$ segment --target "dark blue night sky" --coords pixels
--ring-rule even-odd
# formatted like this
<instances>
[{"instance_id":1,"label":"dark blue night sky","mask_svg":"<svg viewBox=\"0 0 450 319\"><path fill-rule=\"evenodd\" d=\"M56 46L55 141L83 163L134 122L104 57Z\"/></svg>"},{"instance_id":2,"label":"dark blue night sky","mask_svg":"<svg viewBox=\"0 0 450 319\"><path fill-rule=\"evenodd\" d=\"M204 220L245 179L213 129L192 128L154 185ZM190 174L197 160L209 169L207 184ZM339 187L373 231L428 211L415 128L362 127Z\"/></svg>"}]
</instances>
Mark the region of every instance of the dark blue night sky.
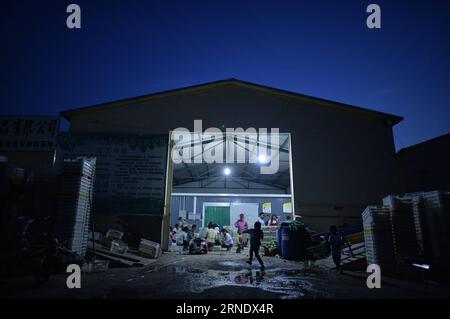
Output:
<instances>
[{"instance_id":1,"label":"dark blue night sky","mask_svg":"<svg viewBox=\"0 0 450 319\"><path fill-rule=\"evenodd\" d=\"M43 1L2 1L0 5L1 18L0 25L2 46L0 54L1 86L0 96L1 114L56 114L63 110L233 77L243 80L404 116L405 120L395 128L397 149L450 132L450 1L254 1L210 1L195 0L173 1L101 1L97 0ZM366 27L366 5L377 2L382 8L382 30L371 30ZM82 11L82 30L66 28L66 6L71 3L79 4Z\"/></svg>"}]
</instances>

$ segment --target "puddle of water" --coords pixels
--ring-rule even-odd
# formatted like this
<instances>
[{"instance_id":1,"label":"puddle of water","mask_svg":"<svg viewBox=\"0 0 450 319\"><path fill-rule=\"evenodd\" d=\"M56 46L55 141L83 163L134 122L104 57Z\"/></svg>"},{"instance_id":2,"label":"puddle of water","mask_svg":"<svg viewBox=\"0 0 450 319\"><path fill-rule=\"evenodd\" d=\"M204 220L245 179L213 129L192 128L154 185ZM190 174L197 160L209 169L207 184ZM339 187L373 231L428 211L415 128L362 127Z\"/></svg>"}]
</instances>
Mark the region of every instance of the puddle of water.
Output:
<instances>
[{"instance_id":1,"label":"puddle of water","mask_svg":"<svg viewBox=\"0 0 450 319\"><path fill-rule=\"evenodd\" d=\"M200 293L208 289L226 286L255 287L273 293L279 294L281 298L313 298L324 295L325 288L320 287L320 269L316 267L304 267L297 269L272 269L264 271L253 269L244 269L247 267L243 263L230 261L224 261L215 265L211 265L209 269L205 269L187 266L175 265L170 265L157 268L152 266L148 271L154 271L184 275L181 284L178 288L187 290L193 293Z\"/></svg>"},{"instance_id":2,"label":"puddle of water","mask_svg":"<svg viewBox=\"0 0 450 319\"><path fill-rule=\"evenodd\" d=\"M279 294L283 298L299 298L316 295L317 293L313 283L308 278L302 279L302 273L297 271L291 271L284 274L282 270L276 271L268 271L268 272L257 270L224 271L211 270L196 274L197 276L191 278L189 285L189 291L196 293L200 293L207 289L224 286L256 287L265 291Z\"/></svg>"},{"instance_id":3,"label":"puddle of water","mask_svg":"<svg viewBox=\"0 0 450 319\"><path fill-rule=\"evenodd\" d=\"M226 262L221 262L218 264L226 267L242 267L242 263L229 261L224 261Z\"/></svg>"},{"instance_id":4,"label":"puddle of water","mask_svg":"<svg viewBox=\"0 0 450 319\"><path fill-rule=\"evenodd\" d=\"M156 265L152 265L154 266L150 266L146 268L146 272L150 273L153 272L159 271L160 269L164 267L165 266Z\"/></svg>"},{"instance_id":5,"label":"puddle of water","mask_svg":"<svg viewBox=\"0 0 450 319\"><path fill-rule=\"evenodd\" d=\"M323 272L318 268L304 268L300 269L280 269L276 271L277 273L281 275L292 276L316 276L323 275Z\"/></svg>"},{"instance_id":6,"label":"puddle of water","mask_svg":"<svg viewBox=\"0 0 450 319\"><path fill-rule=\"evenodd\" d=\"M193 273L202 273L206 271L198 268L188 268L188 272Z\"/></svg>"}]
</instances>

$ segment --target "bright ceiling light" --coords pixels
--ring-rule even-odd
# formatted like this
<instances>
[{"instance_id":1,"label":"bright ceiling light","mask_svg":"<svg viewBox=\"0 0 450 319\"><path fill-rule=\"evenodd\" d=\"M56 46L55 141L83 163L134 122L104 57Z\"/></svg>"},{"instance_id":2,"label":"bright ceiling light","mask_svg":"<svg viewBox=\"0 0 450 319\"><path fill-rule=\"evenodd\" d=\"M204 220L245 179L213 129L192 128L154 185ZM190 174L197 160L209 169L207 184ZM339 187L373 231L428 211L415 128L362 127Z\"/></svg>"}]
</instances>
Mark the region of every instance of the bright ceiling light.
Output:
<instances>
[{"instance_id":1,"label":"bright ceiling light","mask_svg":"<svg viewBox=\"0 0 450 319\"><path fill-rule=\"evenodd\" d=\"M228 167L224 169L223 173L228 176L229 174L230 176L231 172L230 167L229 169Z\"/></svg>"},{"instance_id":2,"label":"bright ceiling light","mask_svg":"<svg viewBox=\"0 0 450 319\"><path fill-rule=\"evenodd\" d=\"M268 163L268 157L266 155L262 154L260 156L259 154L258 160L261 164L265 164Z\"/></svg>"},{"instance_id":3,"label":"bright ceiling light","mask_svg":"<svg viewBox=\"0 0 450 319\"><path fill-rule=\"evenodd\" d=\"M429 270L430 269L430 265L426 264L421 264L413 263L413 266L418 267L420 268Z\"/></svg>"}]
</instances>

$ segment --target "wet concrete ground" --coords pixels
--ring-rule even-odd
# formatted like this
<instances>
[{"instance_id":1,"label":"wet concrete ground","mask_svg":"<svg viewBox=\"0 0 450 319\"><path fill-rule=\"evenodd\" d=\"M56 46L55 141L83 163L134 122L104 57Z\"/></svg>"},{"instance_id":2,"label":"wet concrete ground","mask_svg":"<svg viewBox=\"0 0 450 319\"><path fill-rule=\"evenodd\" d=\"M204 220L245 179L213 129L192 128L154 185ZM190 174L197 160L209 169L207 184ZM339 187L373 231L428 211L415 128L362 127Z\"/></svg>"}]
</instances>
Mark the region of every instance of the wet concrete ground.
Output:
<instances>
[{"instance_id":1,"label":"wet concrete ground","mask_svg":"<svg viewBox=\"0 0 450 319\"><path fill-rule=\"evenodd\" d=\"M332 262L328 259L310 264L286 261L276 257L263 257L267 270L261 271L257 263L250 267L244 262L248 257L244 254L218 252L205 255L181 255L177 253L167 253L149 266L138 268L110 268L106 273L82 274L82 287L78 289L68 289L66 285L66 276L62 275L53 276L47 284L41 287L32 286L30 279L23 278L10 280L0 280L0 298L94 298L99 299L132 298L186 298L193 299L216 298L286 298L291 299L306 298L450 298L450 288L439 284L407 281L382 277L382 289L368 289L366 285L367 274L360 270L346 271L342 274L330 269Z\"/></svg>"}]
</instances>

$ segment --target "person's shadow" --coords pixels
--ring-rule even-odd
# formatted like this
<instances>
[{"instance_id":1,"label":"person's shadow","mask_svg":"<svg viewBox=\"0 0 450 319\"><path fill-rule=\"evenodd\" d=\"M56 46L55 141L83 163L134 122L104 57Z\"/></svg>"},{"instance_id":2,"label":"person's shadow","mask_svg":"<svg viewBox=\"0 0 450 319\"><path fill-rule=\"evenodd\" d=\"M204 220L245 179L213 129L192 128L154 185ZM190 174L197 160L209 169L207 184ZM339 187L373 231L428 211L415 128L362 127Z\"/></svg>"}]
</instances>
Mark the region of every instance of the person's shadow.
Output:
<instances>
[{"instance_id":1,"label":"person's shadow","mask_svg":"<svg viewBox=\"0 0 450 319\"><path fill-rule=\"evenodd\" d=\"M253 276L249 277L251 285L252 284L258 285L264 280L265 272L266 271L261 271L257 270ZM253 273L251 272L250 272L251 274Z\"/></svg>"}]
</instances>

